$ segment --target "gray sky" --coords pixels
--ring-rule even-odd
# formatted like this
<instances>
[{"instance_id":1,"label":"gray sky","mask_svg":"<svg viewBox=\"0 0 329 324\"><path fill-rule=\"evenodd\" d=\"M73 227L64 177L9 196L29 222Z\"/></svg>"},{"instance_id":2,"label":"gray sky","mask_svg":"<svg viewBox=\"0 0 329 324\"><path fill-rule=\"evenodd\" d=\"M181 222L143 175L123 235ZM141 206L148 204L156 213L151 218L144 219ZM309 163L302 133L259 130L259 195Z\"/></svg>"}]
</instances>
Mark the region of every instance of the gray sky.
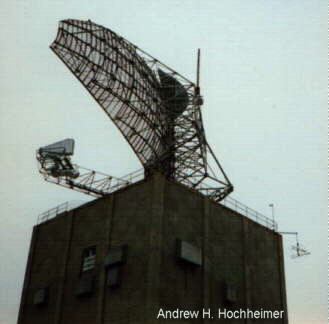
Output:
<instances>
[{"instance_id":1,"label":"gray sky","mask_svg":"<svg viewBox=\"0 0 329 324\"><path fill-rule=\"evenodd\" d=\"M291 260L289 247L294 243L294 237L284 236L288 305L290 324L327 323L327 47L327 1L319 0L260 1L250 0L195 1L191 0L75 1L4 0L0 10L1 69L0 88L0 144L1 150L0 225L0 324L15 324L16 320L32 228L41 212L69 200L89 200L87 196L43 181L37 170L35 151L38 147L69 137L76 139L75 163L116 176L121 176L140 167L138 160L119 132L88 93L49 48L57 33L58 21L66 18L89 19L113 30L191 80L195 80L196 49L201 47L201 90L204 97L203 116L207 139L235 187L235 191L232 196L268 216L272 215L268 204L273 203L280 231L298 231L301 242L313 253L308 257Z\"/></svg>"}]
</instances>

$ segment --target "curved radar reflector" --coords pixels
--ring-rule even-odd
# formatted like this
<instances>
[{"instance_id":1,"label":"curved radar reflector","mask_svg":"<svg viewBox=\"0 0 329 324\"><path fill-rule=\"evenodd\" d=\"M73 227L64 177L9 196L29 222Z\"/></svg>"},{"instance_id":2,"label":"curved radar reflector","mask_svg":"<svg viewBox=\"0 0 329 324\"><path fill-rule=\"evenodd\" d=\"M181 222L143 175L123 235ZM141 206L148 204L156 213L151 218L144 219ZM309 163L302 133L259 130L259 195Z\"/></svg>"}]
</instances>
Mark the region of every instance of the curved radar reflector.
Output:
<instances>
[{"instance_id":1,"label":"curved radar reflector","mask_svg":"<svg viewBox=\"0 0 329 324\"><path fill-rule=\"evenodd\" d=\"M67 19L60 22L56 38L50 47L82 84L114 123L121 132L136 154L143 166L146 176L157 171L163 173L166 177L199 191L216 201L222 200L232 191L233 187L210 148L205 138L200 107L202 103L198 86L155 58L109 29L89 21Z\"/></svg>"},{"instance_id":2,"label":"curved radar reflector","mask_svg":"<svg viewBox=\"0 0 329 324\"><path fill-rule=\"evenodd\" d=\"M132 148L143 165L147 164L151 159L159 159L164 152L162 141L163 137L163 122L162 111L159 107L161 100L159 93L160 85L155 74L142 57L138 55L136 47L110 30L105 28L90 21L70 20L60 21L57 37L50 47L79 80L120 130Z\"/></svg>"}]
</instances>

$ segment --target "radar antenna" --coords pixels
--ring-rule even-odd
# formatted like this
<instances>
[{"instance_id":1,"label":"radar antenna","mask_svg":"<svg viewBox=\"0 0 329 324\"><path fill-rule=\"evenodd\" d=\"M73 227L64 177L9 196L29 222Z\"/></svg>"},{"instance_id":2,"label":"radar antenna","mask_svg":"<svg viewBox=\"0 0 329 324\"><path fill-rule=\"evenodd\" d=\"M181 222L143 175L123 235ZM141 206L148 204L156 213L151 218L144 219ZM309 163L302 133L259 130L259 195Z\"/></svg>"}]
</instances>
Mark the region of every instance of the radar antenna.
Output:
<instances>
[{"instance_id":1,"label":"radar antenna","mask_svg":"<svg viewBox=\"0 0 329 324\"><path fill-rule=\"evenodd\" d=\"M296 241L296 245L292 245L291 248L294 252L293 256L292 254L291 257L293 259L294 259L298 257L306 256L312 254L308 251L299 243L298 238L298 232L279 232L279 234L291 235L295 235Z\"/></svg>"},{"instance_id":2,"label":"radar antenna","mask_svg":"<svg viewBox=\"0 0 329 324\"><path fill-rule=\"evenodd\" d=\"M90 21L75 20L69 19L60 22L56 38L50 47L88 91L121 132L134 151L143 166L145 178L156 172L160 172L170 179L174 180L198 191L215 201L219 202L233 191L233 187L206 140L201 113L202 98L200 94L200 51L198 49L197 80L195 84L155 58L115 33L111 30ZM67 176L58 174L57 180ZM80 190L75 185L70 188Z\"/></svg>"},{"instance_id":3,"label":"radar antenna","mask_svg":"<svg viewBox=\"0 0 329 324\"><path fill-rule=\"evenodd\" d=\"M141 173L136 172L122 178L118 178L94 171L72 163L71 158L74 152L74 139L66 139L47 146L39 148L36 153L36 157L39 164L39 171L43 176L46 181L50 182L94 196L99 197L103 196L128 185L132 182L133 178L138 177Z\"/></svg>"}]
</instances>

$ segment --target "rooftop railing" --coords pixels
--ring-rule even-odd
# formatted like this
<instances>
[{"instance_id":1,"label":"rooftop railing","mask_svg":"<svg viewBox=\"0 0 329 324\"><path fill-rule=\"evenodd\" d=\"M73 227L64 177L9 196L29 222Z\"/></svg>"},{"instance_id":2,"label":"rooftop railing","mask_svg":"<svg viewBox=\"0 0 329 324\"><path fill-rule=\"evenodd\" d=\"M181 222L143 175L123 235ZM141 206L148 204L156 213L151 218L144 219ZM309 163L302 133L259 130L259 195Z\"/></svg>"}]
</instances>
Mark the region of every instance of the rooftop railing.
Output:
<instances>
[{"instance_id":1,"label":"rooftop railing","mask_svg":"<svg viewBox=\"0 0 329 324\"><path fill-rule=\"evenodd\" d=\"M271 230L277 231L278 227L277 223L273 220L258 212L235 199L229 196L217 203L222 205L247 217L262 225ZM81 202L65 202L55 207L50 209L43 213L38 216L37 224L42 223L64 212L68 211L81 205ZM144 178L144 174L143 170L137 170L121 178L127 181L131 184L138 182Z\"/></svg>"},{"instance_id":2,"label":"rooftop railing","mask_svg":"<svg viewBox=\"0 0 329 324\"><path fill-rule=\"evenodd\" d=\"M277 223L273 220L267 217L253 209L247 206L235 199L229 196L218 203L228 208L235 211L260 224L274 231L277 231L278 227Z\"/></svg>"},{"instance_id":3,"label":"rooftop railing","mask_svg":"<svg viewBox=\"0 0 329 324\"><path fill-rule=\"evenodd\" d=\"M85 201L67 201L67 202L59 204L59 205L44 212L39 215L37 219L37 224L40 224L49 220L56 217L56 216L65 212L67 212L87 202Z\"/></svg>"}]
</instances>

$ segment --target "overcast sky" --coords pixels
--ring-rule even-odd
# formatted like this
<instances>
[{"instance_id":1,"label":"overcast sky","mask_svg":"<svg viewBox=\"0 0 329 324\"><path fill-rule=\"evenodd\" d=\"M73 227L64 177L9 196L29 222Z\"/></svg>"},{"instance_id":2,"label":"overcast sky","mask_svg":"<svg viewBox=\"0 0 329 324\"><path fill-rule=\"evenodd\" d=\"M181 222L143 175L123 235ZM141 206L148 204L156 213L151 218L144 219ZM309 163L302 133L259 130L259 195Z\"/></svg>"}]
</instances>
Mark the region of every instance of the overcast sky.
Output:
<instances>
[{"instance_id":1,"label":"overcast sky","mask_svg":"<svg viewBox=\"0 0 329 324\"><path fill-rule=\"evenodd\" d=\"M75 163L116 176L121 176L141 167L133 152L113 124L83 87L49 48L56 35L59 20L70 18L91 20L113 30L191 80L195 80L196 50L201 47L201 89L205 103L202 109L207 139L235 188L232 196L268 216L272 215L269 204L273 202L280 231L298 231L301 243L313 254L299 259L291 259L290 246L295 243L293 236L284 236L287 291L290 324L327 323L327 47L327 1L321 0L248 0L195 1L191 0L75 1L3 0L0 11L1 39L0 118L1 174L0 197L0 324L14 324L16 321L32 229L40 213L63 202L71 200L89 200L88 196L45 182L38 173L35 152L37 148L68 137L76 139Z\"/></svg>"}]
</instances>

